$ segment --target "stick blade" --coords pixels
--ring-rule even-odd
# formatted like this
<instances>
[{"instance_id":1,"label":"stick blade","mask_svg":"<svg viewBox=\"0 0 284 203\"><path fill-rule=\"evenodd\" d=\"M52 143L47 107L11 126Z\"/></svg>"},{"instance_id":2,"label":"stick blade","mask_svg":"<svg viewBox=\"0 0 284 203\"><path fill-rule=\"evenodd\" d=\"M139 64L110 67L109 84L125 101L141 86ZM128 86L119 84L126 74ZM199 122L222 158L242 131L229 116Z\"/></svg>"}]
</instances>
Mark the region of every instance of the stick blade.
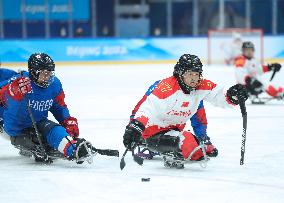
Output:
<instances>
[{"instance_id":1,"label":"stick blade","mask_svg":"<svg viewBox=\"0 0 284 203\"><path fill-rule=\"evenodd\" d=\"M143 165L144 159L136 155L133 155L134 161L140 165Z\"/></svg>"},{"instance_id":2,"label":"stick blade","mask_svg":"<svg viewBox=\"0 0 284 203\"><path fill-rule=\"evenodd\" d=\"M120 169L123 170L126 164L124 160L124 157L123 157L120 162Z\"/></svg>"}]
</instances>

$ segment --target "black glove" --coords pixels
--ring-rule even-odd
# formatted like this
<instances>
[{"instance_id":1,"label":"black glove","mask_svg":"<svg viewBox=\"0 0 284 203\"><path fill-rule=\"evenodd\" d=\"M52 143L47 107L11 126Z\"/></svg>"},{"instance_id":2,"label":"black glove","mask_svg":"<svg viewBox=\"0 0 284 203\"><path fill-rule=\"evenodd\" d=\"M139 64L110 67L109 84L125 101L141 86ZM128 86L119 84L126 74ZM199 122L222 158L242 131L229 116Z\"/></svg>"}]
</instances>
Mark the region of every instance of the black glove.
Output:
<instances>
[{"instance_id":1,"label":"black glove","mask_svg":"<svg viewBox=\"0 0 284 203\"><path fill-rule=\"evenodd\" d=\"M260 81L255 78L247 77L245 80L246 84L246 88L247 88L249 94L256 95L257 95L263 92L263 85Z\"/></svg>"},{"instance_id":2,"label":"black glove","mask_svg":"<svg viewBox=\"0 0 284 203\"><path fill-rule=\"evenodd\" d=\"M247 90L245 86L240 84L237 84L231 87L227 90L227 94L226 94L230 102L232 102L234 104L238 105L240 102L241 101L245 102L248 98L248 94Z\"/></svg>"},{"instance_id":3,"label":"black glove","mask_svg":"<svg viewBox=\"0 0 284 203\"><path fill-rule=\"evenodd\" d=\"M123 143L124 145L127 149L132 150L134 145L138 143L140 141L142 133L145 129L145 126L139 121L134 119L130 121L130 122L126 127L125 132L123 138Z\"/></svg>"},{"instance_id":4,"label":"black glove","mask_svg":"<svg viewBox=\"0 0 284 203\"><path fill-rule=\"evenodd\" d=\"M254 79L250 77L246 77L245 80L245 82L246 86L250 86L253 82Z\"/></svg>"},{"instance_id":5,"label":"black glove","mask_svg":"<svg viewBox=\"0 0 284 203\"><path fill-rule=\"evenodd\" d=\"M271 63L273 64L268 64L267 66L269 71L272 71L279 72L282 66L280 65L282 64L276 63Z\"/></svg>"}]
</instances>

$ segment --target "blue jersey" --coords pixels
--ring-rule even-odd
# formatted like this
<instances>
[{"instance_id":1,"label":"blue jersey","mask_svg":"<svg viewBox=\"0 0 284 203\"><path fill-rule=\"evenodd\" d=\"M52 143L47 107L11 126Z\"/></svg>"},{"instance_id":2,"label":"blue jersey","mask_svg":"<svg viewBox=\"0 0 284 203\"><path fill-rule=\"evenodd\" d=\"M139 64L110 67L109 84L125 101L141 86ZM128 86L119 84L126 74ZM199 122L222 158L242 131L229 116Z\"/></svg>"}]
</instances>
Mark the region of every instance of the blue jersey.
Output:
<instances>
[{"instance_id":1,"label":"blue jersey","mask_svg":"<svg viewBox=\"0 0 284 203\"><path fill-rule=\"evenodd\" d=\"M8 83L10 78L11 78L17 74L17 72L9 69L4 68L0 68L0 88L1 88Z\"/></svg>"},{"instance_id":2,"label":"blue jersey","mask_svg":"<svg viewBox=\"0 0 284 203\"><path fill-rule=\"evenodd\" d=\"M17 72L9 69L4 68L0 68L0 89L7 84L8 84L10 79L17 74ZM0 118L4 117L3 116L3 113L4 109L1 105L0 108Z\"/></svg>"},{"instance_id":3,"label":"blue jersey","mask_svg":"<svg viewBox=\"0 0 284 203\"><path fill-rule=\"evenodd\" d=\"M62 122L66 118L70 117L69 111L64 101L64 94L60 80L56 77L54 77L54 81L46 88L42 88L38 86L31 80L32 93L27 94L23 99L19 101L12 98L9 94L5 93L5 97L6 101L5 104L3 118L4 116L4 130L11 136L16 136L20 134L23 129L27 128L32 126L32 122L27 109L27 104L30 107L34 118L36 122L46 120L48 116L49 110L54 116L58 122ZM23 72L23 76L29 77L28 72ZM15 78L21 77L18 74Z\"/></svg>"}]
</instances>

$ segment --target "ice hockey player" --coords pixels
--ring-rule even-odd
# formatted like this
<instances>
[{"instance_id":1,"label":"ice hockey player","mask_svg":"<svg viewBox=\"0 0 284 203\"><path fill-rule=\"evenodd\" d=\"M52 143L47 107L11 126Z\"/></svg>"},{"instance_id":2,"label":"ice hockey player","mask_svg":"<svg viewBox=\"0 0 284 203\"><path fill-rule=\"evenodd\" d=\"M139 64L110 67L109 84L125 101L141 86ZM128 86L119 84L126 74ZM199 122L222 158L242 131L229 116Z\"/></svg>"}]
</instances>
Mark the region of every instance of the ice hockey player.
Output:
<instances>
[{"instance_id":1,"label":"ice hockey player","mask_svg":"<svg viewBox=\"0 0 284 203\"><path fill-rule=\"evenodd\" d=\"M0 68L0 89L4 86L9 83L10 79L12 79L12 77L17 75L17 72L11 69L5 68Z\"/></svg>"},{"instance_id":2,"label":"ice hockey player","mask_svg":"<svg viewBox=\"0 0 284 203\"><path fill-rule=\"evenodd\" d=\"M17 72L13 70L5 68L0 68L0 88L7 84L9 79L10 79L17 74Z\"/></svg>"},{"instance_id":3,"label":"ice hockey player","mask_svg":"<svg viewBox=\"0 0 284 203\"><path fill-rule=\"evenodd\" d=\"M202 78L202 64L200 60L196 55L185 54L180 57L174 68L173 76L154 83L136 108L136 112L133 118L126 127L123 138L123 142L126 148L132 150L140 140L141 136L146 140L147 147L151 150L162 154L165 166L170 167L183 168L185 160L199 161L203 159L204 155L204 151L199 148L199 145L203 145L203 137L197 137L189 131L185 130L186 123L196 112L202 100L207 101L219 107L232 107L239 104L239 100L244 101L248 98L246 89L243 85L239 84L230 87L226 93L216 84L208 80Z\"/></svg>"},{"instance_id":4,"label":"ice hockey player","mask_svg":"<svg viewBox=\"0 0 284 203\"><path fill-rule=\"evenodd\" d=\"M17 74L17 72L13 70L5 68L0 68L0 89L9 82L9 78L10 79ZM3 112L4 110L3 106L0 105L0 133L3 132ZM1 62L0 64L1 66Z\"/></svg>"},{"instance_id":5,"label":"ice hockey player","mask_svg":"<svg viewBox=\"0 0 284 203\"><path fill-rule=\"evenodd\" d=\"M74 160L78 163L89 162L92 157L91 150L91 144L82 138L78 138L79 132L77 119L71 116L64 100L65 95L60 80L54 75L55 65L51 57L44 53L33 53L28 60L28 72L24 71L19 74L6 85L2 87L0 94L1 102L4 107L4 130L6 134L10 136L11 143L17 148L31 152L37 161L47 161L46 152L49 150L56 150L69 160ZM48 114L49 110L53 114L55 118L59 123L54 122L48 119ZM39 133L36 132L32 118L35 122ZM44 152L41 147L40 142L44 145ZM40 140L38 139L39 134Z\"/></svg>"},{"instance_id":6,"label":"ice hockey player","mask_svg":"<svg viewBox=\"0 0 284 203\"><path fill-rule=\"evenodd\" d=\"M250 96L254 97L259 95L260 93L265 92L272 97L279 99L283 99L284 93L284 87L277 87L267 82L260 77L265 73L270 71L277 72L281 70L281 64L277 63L267 64L269 65L263 65L258 61L254 58L254 54L255 48L253 42L247 41L242 44L242 55L238 56L235 60L235 73L237 82L246 86L248 90Z\"/></svg>"}]
</instances>

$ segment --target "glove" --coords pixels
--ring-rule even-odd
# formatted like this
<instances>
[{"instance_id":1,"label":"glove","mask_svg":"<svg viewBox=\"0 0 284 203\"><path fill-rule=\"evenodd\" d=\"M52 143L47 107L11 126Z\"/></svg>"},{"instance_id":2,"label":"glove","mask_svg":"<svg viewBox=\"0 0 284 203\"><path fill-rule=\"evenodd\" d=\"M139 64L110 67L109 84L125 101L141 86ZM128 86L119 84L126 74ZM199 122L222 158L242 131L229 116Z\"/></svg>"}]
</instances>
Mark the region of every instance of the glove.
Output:
<instances>
[{"instance_id":1,"label":"glove","mask_svg":"<svg viewBox=\"0 0 284 203\"><path fill-rule=\"evenodd\" d=\"M145 126L139 121L134 119L130 121L130 122L126 127L125 132L123 136L123 143L126 148L130 150L132 150L134 145L138 143L140 141L142 133L145 129Z\"/></svg>"},{"instance_id":2,"label":"glove","mask_svg":"<svg viewBox=\"0 0 284 203\"><path fill-rule=\"evenodd\" d=\"M261 88L263 85L260 81L255 78L248 77L247 76L245 80L246 86L248 89L249 87L254 89L257 88Z\"/></svg>"},{"instance_id":3,"label":"glove","mask_svg":"<svg viewBox=\"0 0 284 203\"><path fill-rule=\"evenodd\" d=\"M237 84L231 87L227 90L227 94L226 95L230 102L236 105L238 105L240 102L241 101L245 102L248 98L248 94L247 90L245 86L240 84Z\"/></svg>"},{"instance_id":4,"label":"glove","mask_svg":"<svg viewBox=\"0 0 284 203\"><path fill-rule=\"evenodd\" d=\"M251 86L252 82L253 84L254 79L248 76L245 78L245 82L246 86Z\"/></svg>"},{"instance_id":5,"label":"glove","mask_svg":"<svg viewBox=\"0 0 284 203\"><path fill-rule=\"evenodd\" d=\"M13 82L9 84L8 93L14 100L22 100L24 96L32 91L31 82L29 78L27 77L21 76L13 81Z\"/></svg>"},{"instance_id":6,"label":"glove","mask_svg":"<svg viewBox=\"0 0 284 203\"><path fill-rule=\"evenodd\" d=\"M245 82L246 83L246 87L249 93L253 95L257 95L263 92L263 84L258 80L256 78L246 77Z\"/></svg>"},{"instance_id":7,"label":"glove","mask_svg":"<svg viewBox=\"0 0 284 203\"><path fill-rule=\"evenodd\" d=\"M79 131L77 119L73 117L69 117L67 118L61 123L64 128L65 128L67 133L73 137L76 138L79 136Z\"/></svg>"},{"instance_id":8,"label":"glove","mask_svg":"<svg viewBox=\"0 0 284 203\"><path fill-rule=\"evenodd\" d=\"M269 71L272 71L279 72L282 66L280 65L282 64L276 63L271 63L273 64L268 64L267 66Z\"/></svg>"}]
</instances>

